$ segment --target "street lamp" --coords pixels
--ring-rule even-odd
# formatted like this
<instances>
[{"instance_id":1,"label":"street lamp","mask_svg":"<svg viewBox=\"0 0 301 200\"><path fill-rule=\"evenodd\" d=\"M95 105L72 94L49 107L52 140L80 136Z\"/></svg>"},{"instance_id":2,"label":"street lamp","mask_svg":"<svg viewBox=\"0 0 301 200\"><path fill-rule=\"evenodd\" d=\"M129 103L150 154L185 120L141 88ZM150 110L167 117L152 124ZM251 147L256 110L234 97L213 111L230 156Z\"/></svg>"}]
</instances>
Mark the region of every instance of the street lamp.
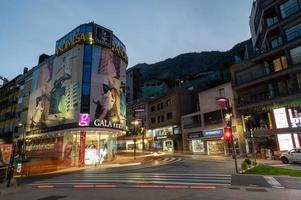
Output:
<instances>
[{"instance_id":1,"label":"street lamp","mask_svg":"<svg viewBox=\"0 0 301 200\"><path fill-rule=\"evenodd\" d=\"M21 155L22 153L21 157L22 161L22 165L23 167L25 156L25 149L26 151L25 147L26 149L25 142L26 142L25 137L25 124L19 123L18 126L23 128L22 133L22 150ZM21 176L23 175L23 171L21 168Z\"/></svg>"},{"instance_id":2,"label":"street lamp","mask_svg":"<svg viewBox=\"0 0 301 200\"><path fill-rule=\"evenodd\" d=\"M135 119L136 120L134 120L131 122L133 126L134 124L134 129L133 133L134 137L134 158L136 161L136 127L139 123L139 121Z\"/></svg>"},{"instance_id":3,"label":"street lamp","mask_svg":"<svg viewBox=\"0 0 301 200\"><path fill-rule=\"evenodd\" d=\"M236 174L237 173L238 173L237 161L236 154L235 146L233 137L232 126L232 113L227 113L225 117L224 117L226 121L226 129L225 127L224 131L227 130L226 137L224 138L228 141L232 141L230 142L232 145L232 155L234 159L235 163ZM229 99L225 97L220 97L216 99L216 100L220 106L224 108L229 112L230 108Z\"/></svg>"}]
</instances>

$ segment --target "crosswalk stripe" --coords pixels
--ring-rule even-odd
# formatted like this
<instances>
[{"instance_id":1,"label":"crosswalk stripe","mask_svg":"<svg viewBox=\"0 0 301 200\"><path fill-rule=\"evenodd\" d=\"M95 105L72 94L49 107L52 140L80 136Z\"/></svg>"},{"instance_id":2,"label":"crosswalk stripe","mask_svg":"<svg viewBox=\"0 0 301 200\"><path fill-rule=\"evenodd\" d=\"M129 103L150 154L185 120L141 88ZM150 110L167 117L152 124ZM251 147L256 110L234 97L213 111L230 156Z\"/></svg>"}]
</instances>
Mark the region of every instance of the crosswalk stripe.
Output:
<instances>
[{"instance_id":1,"label":"crosswalk stripe","mask_svg":"<svg viewBox=\"0 0 301 200\"><path fill-rule=\"evenodd\" d=\"M47 184L58 185L68 185L85 184L104 184L111 183L130 184L163 184L182 185L230 185L230 183L212 182L195 182L197 183L189 182L179 182L161 181L130 181L124 180L126 181L120 181L118 182L114 181L96 182L84 182L86 183L80 182L65 182L53 183L49 183ZM34 183L32 184L29 185L35 186L44 184L46 183Z\"/></svg>"},{"instance_id":2,"label":"crosswalk stripe","mask_svg":"<svg viewBox=\"0 0 301 200\"><path fill-rule=\"evenodd\" d=\"M113 181L117 182L124 181L162 181L160 180L168 181L189 182L220 182L229 183L232 181L230 180L224 180L204 179L199 180L183 179L165 179L147 178L142 178L120 179L116 179L108 178L106 179L98 179L94 180L88 179L87 180L77 179L68 180L68 182L97 182L102 181L100 182ZM40 181L37 183L55 183L66 182L66 180L51 180L47 181Z\"/></svg>"},{"instance_id":3,"label":"crosswalk stripe","mask_svg":"<svg viewBox=\"0 0 301 200\"><path fill-rule=\"evenodd\" d=\"M171 173L173 174L165 173L139 173L117 174L94 174L92 173L87 176L87 174L82 174L82 176L65 176L57 178L46 179L32 183L31 185L37 186L42 185L56 185L60 186L67 185L78 185L85 184L83 185L104 184L159 184L182 185L192 185L196 186L201 185L231 185L231 175L219 174L181 174Z\"/></svg>"},{"instance_id":4,"label":"crosswalk stripe","mask_svg":"<svg viewBox=\"0 0 301 200\"><path fill-rule=\"evenodd\" d=\"M167 179L174 178L181 179L184 177L178 176L132 176L124 177L126 176L121 177L113 176L104 176L100 177L75 177L72 179L83 180L95 180L112 179L117 179L115 180L124 179L144 179L148 178L159 179ZM203 176L205 177L189 177L189 180L226 180L231 180L231 177L207 177ZM66 178L59 178L55 179L46 179L43 181L60 180L66 180ZM187 177L186 178L187 180Z\"/></svg>"}]
</instances>

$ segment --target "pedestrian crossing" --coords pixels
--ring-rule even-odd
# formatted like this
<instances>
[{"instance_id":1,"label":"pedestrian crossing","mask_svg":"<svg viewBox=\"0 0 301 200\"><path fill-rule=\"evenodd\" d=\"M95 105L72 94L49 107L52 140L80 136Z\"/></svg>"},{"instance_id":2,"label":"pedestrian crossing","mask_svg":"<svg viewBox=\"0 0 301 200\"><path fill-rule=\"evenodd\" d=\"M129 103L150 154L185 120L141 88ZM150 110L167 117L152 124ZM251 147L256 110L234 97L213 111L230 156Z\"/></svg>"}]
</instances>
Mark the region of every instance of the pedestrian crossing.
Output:
<instances>
[{"instance_id":1,"label":"pedestrian crossing","mask_svg":"<svg viewBox=\"0 0 301 200\"><path fill-rule=\"evenodd\" d=\"M124 185L131 186L135 185L140 187L157 186L167 185L171 187L202 186L226 186L231 184L231 175L219 174L201 174L179 173L114 173L102 174L96 173L83 173L79 174L75 174L46 179L32 183L31 185L36 186L62 187L88 186L94 187L103 185L116 186Z\"/></svg>"},{"instance_id":2,"label":"pedestrian crossing","mask_svg":"<svg viewBox=\"0 0 301 200\"><path fill-rule=\"evenodd\" d=\"M155 160L155 164L160 165L170 164L181 161L184 159L180 157L159 157Z\"/></svg>"}]
</instances>

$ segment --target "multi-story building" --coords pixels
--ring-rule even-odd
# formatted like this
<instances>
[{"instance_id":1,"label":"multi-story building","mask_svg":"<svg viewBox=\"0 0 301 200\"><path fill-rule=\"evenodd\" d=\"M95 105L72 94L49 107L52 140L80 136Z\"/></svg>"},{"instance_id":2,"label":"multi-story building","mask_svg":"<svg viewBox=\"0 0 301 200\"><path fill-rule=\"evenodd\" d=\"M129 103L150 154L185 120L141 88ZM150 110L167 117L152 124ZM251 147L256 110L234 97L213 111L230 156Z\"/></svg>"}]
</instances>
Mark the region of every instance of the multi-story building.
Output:
<instances>
[{"instance_id":1,"label":"multi-story building","mask_svg":"<svg viewBox=\"0 0 301 200\"><path fill-rule=\"evenodd\" d=\"M11 145L13 138L14 134L16 125L16 112L18 101L18 90L19 92L18 79L20 78L20 74L12 80L4 84L0 89L0 144L10 143Z\"/></svg>"},{"instance_id":2,"label":"multi-story building","mask_svg":"<svg viewBox=\"0 0 301 200\"><path fill-rule=\"evenodd\" d=\"M115 159L117 149L117 137L126 133L126 96L125 92L126 70L128 60L125 46L110 30L93 23L87 23L79 26L67 34L56 42L55 54L51 56L45 55L40 56L38 65L1 87L1 126L1 135L10 137L14 130L16 135L25 135L23 148L26 155L27 161L23 166L23 170L32 173L53 170L63 167L78 166L97 164ZM16 112L16 117L12 114Z\"/></svg>"},{"instance_id":3,"label":"multi-story building","mask_svg":"<svg viewBox=\"0 0 301 200\"><path fill-rule=\"evenodd\" d=\"M300 146L300 134L301 128L300 117L301 101L300 103L301 90L301 2L298 0L259 0L254 1L250 18L250 24L253 46L256 55L252 58L239 64L232 66L232 76L234 89L236 92L236 97L237 109L244 119L244 130L250 139L249 144L250 148L255 147L257 152L266 149L270 149L272 155L276 156L280 154L280 151L289 149Z\"/></svg>"},{"instance_id":4,"label":"multi-story building","mask_svg":"<svg viewBox=\"0 0 301 200\"><path fill-rule=\"evenodd\" d=\"M196 107L196 96L193 91L188 90L184 89L175 88L166 94L158 96L150 101L149 106L149 132L153 135L154 139L154 148L168 152L181 151L183 150L183 143L181 129L181 116L190 113L194 112L197 108Z\"/></svg>"},{"instance_id":5,"label":"multi-story building","mask_svg":"<svg viewBox=\"0 0 301 200\"><path fill-rule=\"evenodd\" d=\"M141 74L139 70L139 69L132 67L134 68L129 68L126 72L126 79L127 87L126 94L127 102L131 102L137 99L141 98L142 93L141 88L142 87L140 77L141 79Z\"/></svg>"},{"instance_id":6,"label":"multi-story building","mask_svg":"<svg viewBox=\"0 0 301 200\"><path fill-rule=\"evenodd\" d=\"M141 151L145 150L148 151L153 149L153 138L149 130L149 99L138 99L134 101L131 101L133 102L127 104L127 126L128 128L127 135L119 137L118 138L118 150L121 151L132 151L134 150L134 146L136 143L136 149L137 151Z\"/></svg>"},{"instance_id":7,"label":"multi-story building","mask_svg":"<svg viewBox=\"0 0 301 200\"><path fill-rule=\"evenodd\" d=\"M184 153L201 153L211 155L228 155L231 150L229 143L223 138L224 134L224 129L226 126L226 115L232 115L231 119L232 121L232 128L236 149L241 154L245 153L244 134L241 127L241 121L238 116L237 118L232 87L230 82L202 91L198 93L198 103L199 111L182 116L182 129L184 149ZM228 98L230 110L226 110L224 106L218 104L216 100L221 97Z\"/></svg>"}]
</instances>

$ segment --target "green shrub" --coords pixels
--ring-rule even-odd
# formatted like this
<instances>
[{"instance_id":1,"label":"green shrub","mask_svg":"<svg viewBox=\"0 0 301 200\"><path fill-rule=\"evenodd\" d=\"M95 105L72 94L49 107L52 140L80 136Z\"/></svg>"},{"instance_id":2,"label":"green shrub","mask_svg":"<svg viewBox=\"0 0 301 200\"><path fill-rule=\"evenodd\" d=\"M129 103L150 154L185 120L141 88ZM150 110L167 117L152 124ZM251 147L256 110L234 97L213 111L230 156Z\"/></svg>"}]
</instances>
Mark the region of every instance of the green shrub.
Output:
<instances>
[{"instance_id":1,"label":"green shrub","mask_svg":"<svg viewBox=\"0 0 301 200\"><path fill-rule=\"evenodd\" d=\"M241 169L244 170L248 169L249 167L248 163L244 161L241 163Z\"/></svg>"},{"instance_id":2,"label":"green shrub","mask_svg":"<svg viewBox=\"0 0 301 200\"><path fill-rule=\"evenodd\" d=\"M252 163L250 159L248 158L247 158L243 161L245 162L249 165L247 166L251 166Z\"/></svg>"}]
</instances>

